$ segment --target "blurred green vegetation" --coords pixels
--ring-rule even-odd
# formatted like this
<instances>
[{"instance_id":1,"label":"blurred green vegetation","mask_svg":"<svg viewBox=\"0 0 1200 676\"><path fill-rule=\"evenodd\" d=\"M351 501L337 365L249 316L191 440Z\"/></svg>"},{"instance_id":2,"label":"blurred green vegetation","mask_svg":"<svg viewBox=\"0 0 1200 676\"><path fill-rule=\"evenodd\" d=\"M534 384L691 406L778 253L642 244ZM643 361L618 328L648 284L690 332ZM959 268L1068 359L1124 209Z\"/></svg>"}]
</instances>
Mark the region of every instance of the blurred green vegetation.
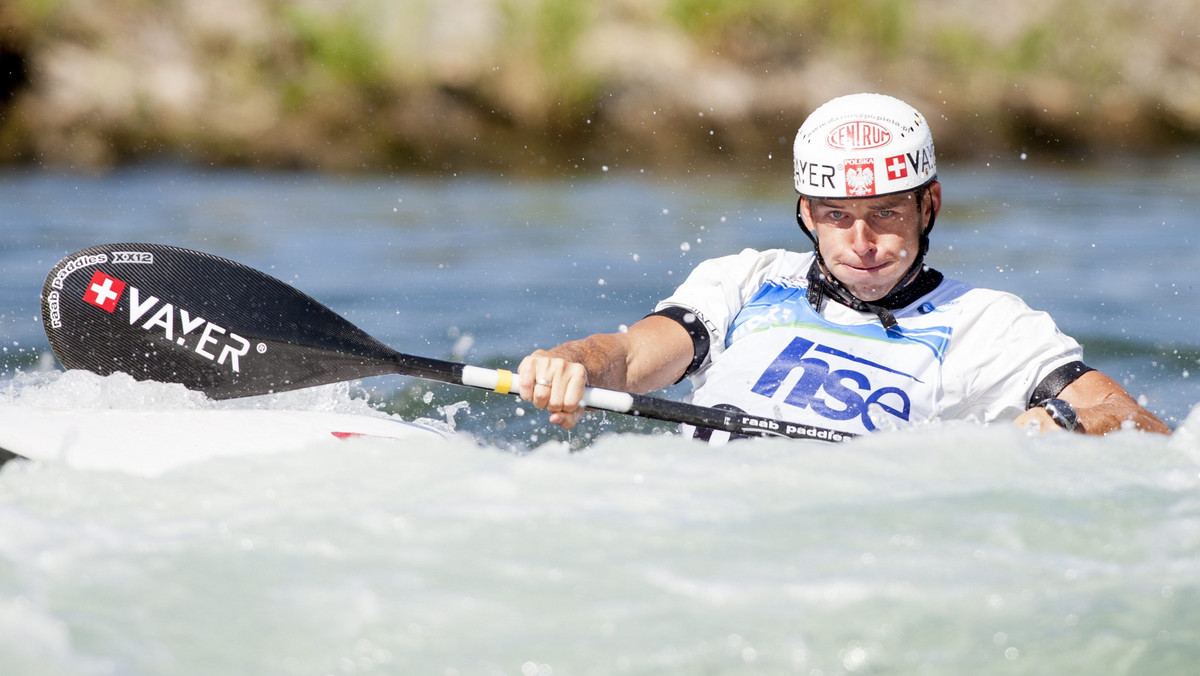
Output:
<instances>
[{"instance_id":1,"label":"blurred green vegetation","mask_svg":"<svg viewBox=\"0 0 1200 676\"><path fill-rule=\"evenodd\" d=\"M1200 138L1200 15L1186 0L996 0L985 4L962 0L459 0L6 0L0 7L0 161L89 168L163 157L203 163L334 170L568 172L606 165L688 170L716 167L750 170L786 168L790 138L809 110L835 95L873 89L901 96L926 112L944 154L982 156L1021 152L1082 158L1098 153L1147 153L1193 146Z\"/></svg>"},{"instance_id":2,"label":"blurred green vegetation","mask_svg":"<svg viewBox=\"0 0 1200 676\"><path fill-rule=\"evenodd\" d=\"M665 6L665 15L700 42L737 50L739 42L752 41L772 45L776 53L785 54L797 50L796 40L804 40L806 35L817 36L823 41L835 41L856 46L884 55L896 55L903 52L906 40L911 34L914 4L906 0L843 0L839 2L801 2L781 0L670 0Z\"/></svg>"},{"instance_id":3,"label":"blurred green vegetation","mask_svg":"<svg viewBox=\"0 0 1200 676\"><path fill-rule=\"evenodd\" d=\"M370 90L385 86L387 82L386 74L378 58L377 47L365 29L370 20L356 11L328 18L307 10L300 6L285 6L281 12L282 18L299 45L305 69L325 72L350 87Z\"/></svg>"}]
</instances>

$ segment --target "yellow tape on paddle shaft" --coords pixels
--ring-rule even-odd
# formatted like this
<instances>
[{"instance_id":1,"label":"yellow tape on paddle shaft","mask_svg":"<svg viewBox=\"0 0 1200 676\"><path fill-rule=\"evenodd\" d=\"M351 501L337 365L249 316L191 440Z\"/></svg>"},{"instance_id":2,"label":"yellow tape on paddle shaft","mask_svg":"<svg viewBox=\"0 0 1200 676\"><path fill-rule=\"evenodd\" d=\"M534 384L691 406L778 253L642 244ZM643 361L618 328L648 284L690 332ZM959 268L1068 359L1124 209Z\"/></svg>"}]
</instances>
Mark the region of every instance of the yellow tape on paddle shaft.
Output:
<instances>
[{"instance_id":1,"label":"yellow tape on paddle shaft","mask_svg":"<svg viewBox=\"0 0 1200 676\"><path fill-rule=\"evenodd\" d=\"M508 394L507 393L519 389L519 384L516 379L515 374L507 370L497 369L497 382L494 388L495 392Z\"/></svg>"},{"instance_id":2,"label":"yellow tape on paddle shaft","mask_svg":"<svg viewBox=\"0 0 1200 676\"><path fill-rule=\"evenodd\" d=\"M518 377L511 371L500 369L494 370L471 366L464 366L461 377L462 384L483 389L491 390L500 393L516 393L519 389Z\"/></svg>"}]
</instances>

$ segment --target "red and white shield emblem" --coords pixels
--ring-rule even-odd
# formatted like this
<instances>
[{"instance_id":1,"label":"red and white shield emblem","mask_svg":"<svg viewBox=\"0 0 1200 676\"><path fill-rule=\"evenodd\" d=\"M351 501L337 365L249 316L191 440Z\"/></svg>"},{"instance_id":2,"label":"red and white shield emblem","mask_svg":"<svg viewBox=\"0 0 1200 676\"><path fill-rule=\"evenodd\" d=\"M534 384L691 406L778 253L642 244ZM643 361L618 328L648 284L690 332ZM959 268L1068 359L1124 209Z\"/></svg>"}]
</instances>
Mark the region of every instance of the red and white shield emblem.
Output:
<instances>
[{"instance_id":1,"label":"red and white shield emblem","mask_svg":"<svg viewBox=\"0 0 1200 676\"><path fill-rule=\"evenodd\" d=\"M908 168L904 154L892 157L885 158L885 165L888 179L894 181L908 177Z\"/></svg>"},{"instance_id":2,"label":"red and white shield emblem","mask_svg":"<svg viewBox=\"0 0 1200 676\"><path fill-rule=\"evenodd\" d=\"M84 295L84 300L110 313L115 311L118 301L126 286L125 282L109 276L97 269L94 274Z\"/></svg>"},{"instance_id":3,"label":"red and white shield emblem","mask_svg":"<svg viewBox=\"0 0 1200 676\"><path fill-rule=\"evenodd\" d=\"M849 196L868 196L876 194L874 165L873 160L851 160L846 162L844 167L847 192Z\"/></svg>"}]
</instances>

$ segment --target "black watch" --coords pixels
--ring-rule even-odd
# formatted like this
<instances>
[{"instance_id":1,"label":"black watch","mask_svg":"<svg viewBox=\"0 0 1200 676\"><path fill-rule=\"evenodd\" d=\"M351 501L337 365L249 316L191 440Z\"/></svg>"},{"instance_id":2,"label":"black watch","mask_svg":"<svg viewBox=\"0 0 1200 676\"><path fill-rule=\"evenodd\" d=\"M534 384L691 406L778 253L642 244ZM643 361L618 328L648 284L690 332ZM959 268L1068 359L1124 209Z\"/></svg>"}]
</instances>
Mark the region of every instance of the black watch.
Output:
<instances>
[{"instance_id":1,"label":"black watch","mask_svg":"<svg viewBox=\"0 0 1200 676\"><path fill-rule=\"evenodd\" d=\"M1083 427L1079 424L1077 412L1074 407L1068 402L1062 399L1056 398L1048 398L1038 403L1037 406L1043 408L1057 425L1068 431L1077 432L1083 432Z\"/></svg>"}]
</instances>

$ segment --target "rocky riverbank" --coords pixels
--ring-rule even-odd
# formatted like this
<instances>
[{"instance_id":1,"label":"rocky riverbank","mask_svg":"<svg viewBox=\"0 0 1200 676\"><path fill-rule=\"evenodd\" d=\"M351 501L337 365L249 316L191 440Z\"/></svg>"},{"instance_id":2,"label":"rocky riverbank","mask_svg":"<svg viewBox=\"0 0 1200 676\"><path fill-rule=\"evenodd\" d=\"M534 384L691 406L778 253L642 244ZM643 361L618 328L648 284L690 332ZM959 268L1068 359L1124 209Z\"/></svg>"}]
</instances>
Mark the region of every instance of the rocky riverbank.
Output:
<instances>
[{"instance_id":1,"label":"rocky riverbank","mask_svg":"<svg viewBox=\"0 0 1200 676\"><path fill-rule=\"evenodd\" d=\"M881 90L907 99L929 116L944 154L978 156L1014 153L1083 157L1098 153L1142 153L1197 144L1200 132L1200 15L1181 0L994 0L845 0L834 4L781 0L142 0L7 0L0 8L0 162L97 169L127 162L167 159L206 164L331 170L565 172L611 166L771 168L788 163L791 137L808 110L831 96L852 91Z\"/></svg>"}]
</instances>

